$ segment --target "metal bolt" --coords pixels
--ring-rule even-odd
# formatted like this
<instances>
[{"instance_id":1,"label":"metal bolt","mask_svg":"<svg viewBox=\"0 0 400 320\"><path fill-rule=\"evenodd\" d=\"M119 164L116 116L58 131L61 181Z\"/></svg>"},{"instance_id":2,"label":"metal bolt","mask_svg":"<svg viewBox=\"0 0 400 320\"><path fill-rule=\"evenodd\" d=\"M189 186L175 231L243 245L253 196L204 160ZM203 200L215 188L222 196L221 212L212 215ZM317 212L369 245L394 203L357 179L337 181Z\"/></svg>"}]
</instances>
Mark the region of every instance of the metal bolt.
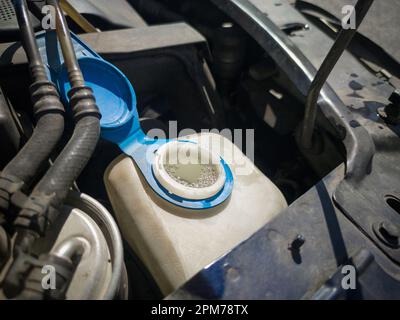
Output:
<instances>
[{"instance_id":1,"label":"metal bolt","mask_svg":"<svg viewBox=\"0 0 400 320\"><path fill-rule=\"evenodd\" d=\"M375 225L374 228L375 233L382 242L389 246L393 248L399 248L400 246L400 228L396 225L388 221L384 221L380 223Z\"/></svg>"},{"instance_id":2,"label":"metal bolt","mask_svg":"<svg viewBox=\"0 0 400 320\"><path fill-rule=\"evenodd\" d=\"M400 238L400 229L395 225L391 223L386 222L382 222L384 223L381 223L381 227L382 231L386 233L389 237L394 238Z\"/></svg>"},{"instance_id":3,"label":"metal bolt","mask_svg":"<svg viewBox=\"0 0 400 320\"><path fill-rule=\"evenodd\" d=\"M289 250L294 250L298 251L304 244L306 241L305 237L302 235L300 234L295 237L295 238L289 246Z\"/></svg>"}]
</instances>

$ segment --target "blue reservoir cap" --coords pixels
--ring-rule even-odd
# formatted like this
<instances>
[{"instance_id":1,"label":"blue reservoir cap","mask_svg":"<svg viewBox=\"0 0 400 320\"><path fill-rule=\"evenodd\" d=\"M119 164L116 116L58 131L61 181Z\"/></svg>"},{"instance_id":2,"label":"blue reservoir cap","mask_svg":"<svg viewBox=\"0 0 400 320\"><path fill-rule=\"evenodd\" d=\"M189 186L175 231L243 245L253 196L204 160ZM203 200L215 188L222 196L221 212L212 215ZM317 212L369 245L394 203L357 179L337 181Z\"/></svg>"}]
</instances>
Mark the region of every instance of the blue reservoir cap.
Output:
<instances>
[{"instance_id":1,"label":"blue reservoir cap","mask_svg":"<svg viewBox=\"0 0 400 320\"><path fill-rule=\"evenodd\" d=\"M78 61L85 79L86 85L93 89L96 99L96 101L102 115L101 122L101 126L103 130L120 128L125 125L134 117L136 109L136 95L129 81L123 73L113 65L102 59L91 57L81 57ZM59 86L61 90L61 95L66 99L71 86L68 80L68 76L65 66L61 74Z\"/></svg>"},{"instance_id":2,"label":"blue reservoir cap","mask_svg":"<svg viewBox=\"0 0 400 320\"><path fill-rule=\"evenodd\" d=\"M233 190L234 178L228 165L221 159L226 176L226 181L222 190L210 199L198 200L189 200L171 194L161 186L153 174L152 165L156 150L172 140L162 139L154 139L146 136L141 128L138 115L136 95L132 86L126 76L116 67L104 60L84 43L76 35L72 34L75 52L87 86L91 87L94 92L97 104L102 115L101 124L102 138L117 144L125 154L129 155L133 159L145 178L150 187L162 198L171 203L181 207L197 210L208 209L219 205L228 199ZM69 102L68 93L71 89L60 46L57 41L56 32L42 32L37 37L41 55L48 67L48 72L52 79L57 85L64 102Z\"/></svg>"}]
</instances>

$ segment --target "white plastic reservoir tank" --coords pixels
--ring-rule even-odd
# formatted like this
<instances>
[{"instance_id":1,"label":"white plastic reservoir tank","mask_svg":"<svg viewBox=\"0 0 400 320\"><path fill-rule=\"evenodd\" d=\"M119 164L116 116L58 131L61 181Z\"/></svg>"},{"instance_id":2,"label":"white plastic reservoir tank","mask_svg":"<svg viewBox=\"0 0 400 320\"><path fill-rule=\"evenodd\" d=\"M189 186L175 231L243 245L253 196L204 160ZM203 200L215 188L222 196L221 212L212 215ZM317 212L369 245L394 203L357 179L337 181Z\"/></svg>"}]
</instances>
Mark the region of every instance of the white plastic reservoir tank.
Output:
<instances>
[{"instance_id":1,"label":"white plastic reservoir tank","mask_svg":"<svg viewBox=\"0 0 400 320\"><path fill-rule=\"evenodd\" d=\"M121 230L125 238L150 271L165 295L170 293L178 288L202 269L224 255L240 243L247 239L288 206L285 199L277 187L253 165L251 161L231 142L220 135L209 133L188 136L180 139L193 141L199 144L172 142L158 149L153 165L153 171L160 184L171 193L189 199L205 199L218 193L223 186L226 178L223 168L216 159L223 158L232 171L234 178L234 186L230 198L218 207L205 210L193 210L181 208L171 204L157 195L149 186L132 159L125 155L118 158L110 165L105 174L105 184ZM168 159L174 154L186 154L178 149L198 148L197 153L200 159L212 160L211 165L197 165L193 164L183 165L178 161L175 165L169 165Z\"/></svg>"}]
</instances>

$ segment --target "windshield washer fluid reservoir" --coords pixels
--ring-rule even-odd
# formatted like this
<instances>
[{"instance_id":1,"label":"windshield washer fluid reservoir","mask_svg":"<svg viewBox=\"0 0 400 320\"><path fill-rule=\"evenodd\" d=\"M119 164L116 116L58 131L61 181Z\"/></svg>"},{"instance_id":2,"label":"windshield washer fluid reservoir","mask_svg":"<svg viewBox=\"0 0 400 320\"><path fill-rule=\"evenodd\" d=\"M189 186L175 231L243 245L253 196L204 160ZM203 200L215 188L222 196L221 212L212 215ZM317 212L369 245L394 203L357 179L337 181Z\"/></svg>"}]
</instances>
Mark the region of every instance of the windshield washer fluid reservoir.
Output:
<instances>
[{"instance_id":1,"label":"windshield washer fluid reservoir","mask_svg":"<svg viewBox=\"0 0 400 320\"><path fill-rule=\"evenodd\" d=\"M119 157L110 165L105 174L105 184L124 238L149 269L165 296L178 288L202 269L216 260L247 239L288 206L285 199L277 187L255 167L253 163L231 142L220 135L209 132L185 137L162 146L157 150L152 168L155 176L160 185L173 195L192 200L205 199L217 195L227 178L219 161L222 157L231 170L234 182L232 194L224 203L211 209L197 210L185 209L172 204L158 196L149 186L133 160L125 155ZM197 159L199 163L183 163L180 157L190 154L190 160Z\"/></svg>"}]
</instances>

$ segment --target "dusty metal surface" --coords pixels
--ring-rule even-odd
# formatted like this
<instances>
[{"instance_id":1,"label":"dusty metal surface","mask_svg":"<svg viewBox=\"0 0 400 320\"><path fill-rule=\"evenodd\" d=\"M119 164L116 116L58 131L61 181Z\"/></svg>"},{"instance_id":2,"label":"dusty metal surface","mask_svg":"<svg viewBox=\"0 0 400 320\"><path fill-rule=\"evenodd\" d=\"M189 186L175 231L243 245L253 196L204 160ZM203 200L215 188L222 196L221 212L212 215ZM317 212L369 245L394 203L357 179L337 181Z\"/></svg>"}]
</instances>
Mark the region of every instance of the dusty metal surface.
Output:
<instances>
[{"instance_id":1,"label":"dusty metal surface","mask_svg":"<svg viewBox=\"0 0 400 320\"><path fill-rule=\"evenodd\" d=\"M95 33L80 35L81 39L97 52L100 54L112 55L113 54L125 54L143 51L155 50L168 47L170 48L182 46L197 45L204 46L206 42L202 35L185 23L174 24L113 31L108 31L100 33ZM22 64L26 63L26 57L24 52L19 43L0 44L0 66L7 66L11 64Z\"/></svg>"},{"instance_id":2,"label":"dusty metal surface","mask_svg":"<svg viewBox=\"0 0 400 320\"><path fill-rule=\"evenodd\" d=\"M400 272L398 266L394 264L338 210L334 206L331 201L332 194L342 179L344 167L340 167L332 173L269 224L259 231L251 238L194 277L191 281L167 298L170 299L308 299L313 297L315 292L344 264L364 248L373 255L376 260L360 276L358 289L348 293L354 298L395 298L394 294L400 294L393 288L399 288ZM291 250L291 244L300 235L306 240L298 250ZM384 267L384 272L380 266Z\"/></svg>"},{"instance_id":3,"label":"dusty metal surface","mask_svg":"<svg viewBox=\"0 0 400 320\"><path fill-rule=\"evenodd\" d=\"M360 29L361 34L375 42L391 55L400 63L400 44L398 40L398 34L392 31L398 26L400 11L400 2L391 0L386 0L382 1L375 1L366 19L366 23ZM328 1L324 0L306 0L304 1L321 8L333 15L340 20L343 6L348 5L354 5L357 0L332 0Z\"/></svg>"}]
</instances>

